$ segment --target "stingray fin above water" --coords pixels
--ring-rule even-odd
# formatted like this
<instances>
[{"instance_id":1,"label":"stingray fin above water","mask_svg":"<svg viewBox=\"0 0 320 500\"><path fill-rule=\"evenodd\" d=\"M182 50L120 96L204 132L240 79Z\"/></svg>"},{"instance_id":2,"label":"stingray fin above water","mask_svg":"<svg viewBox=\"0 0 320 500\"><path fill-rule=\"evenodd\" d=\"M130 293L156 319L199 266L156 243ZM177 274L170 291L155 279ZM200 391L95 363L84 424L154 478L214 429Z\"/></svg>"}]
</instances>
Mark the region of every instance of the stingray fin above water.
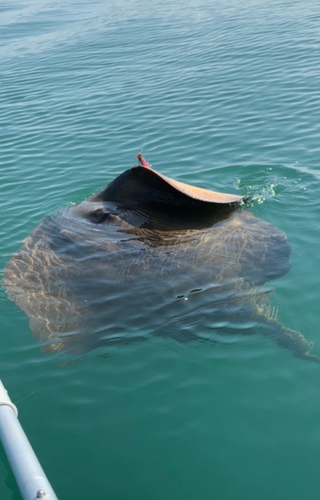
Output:
<instances>
[{"instance_id":1,"label":"stingray fin above water","mask_svg":"<svg viewBox=\"0 0 320 500\"><path fill-rule=\"evenodd\" d=\"M144 204L168 206L183 208L183 207L194 208L206 208L212 211L216 209L239 206L244 197L237 195L217 192L190 185L170 178L163 175L152 169L140 153L137 156L140 164L122 173L103 190L92 197L92 201L108 201L122 203L129 205L136 204Z\"/></svg>"}]
</instances>

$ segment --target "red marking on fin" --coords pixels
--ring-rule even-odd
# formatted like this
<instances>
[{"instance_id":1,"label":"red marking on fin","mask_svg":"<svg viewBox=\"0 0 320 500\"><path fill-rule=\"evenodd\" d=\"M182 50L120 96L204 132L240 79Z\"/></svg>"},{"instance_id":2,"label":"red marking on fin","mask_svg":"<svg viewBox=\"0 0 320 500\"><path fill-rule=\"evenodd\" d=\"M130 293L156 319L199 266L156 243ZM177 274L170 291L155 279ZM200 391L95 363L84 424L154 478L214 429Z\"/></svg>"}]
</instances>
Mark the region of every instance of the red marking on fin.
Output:
<instances>
[{"instance_id":1,"label":"red marking on fin","mask_svg":"<svg viewBox=\"0 0 320 500\"><path fill-rule=\"evenodd\" d=\"M147 167L145 168L150 168L150 166L146 160L144 158L141 153L138 153L137 156L137 158L139 162L140 166Z\"/></svg>"}]
</instances>

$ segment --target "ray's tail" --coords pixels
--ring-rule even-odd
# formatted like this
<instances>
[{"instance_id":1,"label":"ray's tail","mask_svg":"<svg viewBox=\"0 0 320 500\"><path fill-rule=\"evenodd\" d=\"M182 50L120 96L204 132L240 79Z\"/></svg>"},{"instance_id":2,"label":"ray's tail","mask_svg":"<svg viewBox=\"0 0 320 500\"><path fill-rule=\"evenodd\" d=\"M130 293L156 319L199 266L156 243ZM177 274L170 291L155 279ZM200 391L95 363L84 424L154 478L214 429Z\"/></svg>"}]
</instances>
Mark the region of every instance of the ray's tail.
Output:
<instances>
[{"instance_id":1,"label":"ray's tail","mask_svg":"<svg viewBox=\"0 0 320 500\"><path fill-rule=\"evenodd\" d=\"M286 327L279 322L275 319L269 319L266 324L267 328L262 330L262 334L273 340L281 347L285 348L289 350L297 357L318 363L320 363L320 358L316 355L311 353L314 343L309 341L299 332Z\"/></svg>"}]
</instances>

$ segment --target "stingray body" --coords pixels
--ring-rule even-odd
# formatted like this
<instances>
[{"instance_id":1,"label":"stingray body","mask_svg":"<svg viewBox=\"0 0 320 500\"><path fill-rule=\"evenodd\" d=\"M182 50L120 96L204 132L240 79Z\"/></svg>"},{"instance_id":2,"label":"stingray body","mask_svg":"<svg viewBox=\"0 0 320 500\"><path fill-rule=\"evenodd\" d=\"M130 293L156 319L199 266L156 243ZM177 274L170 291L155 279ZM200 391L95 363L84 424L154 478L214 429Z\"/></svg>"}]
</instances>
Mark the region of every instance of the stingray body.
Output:
<instances>
[{"instance_id":1,"label":"stingray body","mask_svg":"<svg viewBox=\"0 0 320 500\"><path fill-rule=\"evenodd\" d=\"M76 206L61 210L46 218L24 241L21 249L13 255L4 272L4 280L8 295L29 316L31 329L46 350L67 350L76 353L103 346L143 340L150 334L172 337L180 342L210 338L210 331L226 334L247 334L258 333L272 338L280 345L289 349L297 356L315 361L319 359L310 353L312 346L301 334L282 325L273 312L263 285L267 282L283 275L289 270L290 247L283 232L272 225L258 218L240 206L241 197L204 190L165 177L150 168L142 156L138 155L140 165L124 172L100 192Z\"/></svg>"}]
</instances>

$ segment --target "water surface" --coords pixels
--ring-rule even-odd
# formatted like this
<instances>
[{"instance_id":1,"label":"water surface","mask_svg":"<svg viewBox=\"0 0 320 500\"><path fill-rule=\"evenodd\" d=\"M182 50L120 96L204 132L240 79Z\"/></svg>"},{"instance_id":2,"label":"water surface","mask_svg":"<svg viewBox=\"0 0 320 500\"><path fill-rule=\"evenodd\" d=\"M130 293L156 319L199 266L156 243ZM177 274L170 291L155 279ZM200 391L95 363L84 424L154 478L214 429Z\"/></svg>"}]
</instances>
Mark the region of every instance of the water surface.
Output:
<instances>
[{"instance_id":1,"label":"water surface","mask_svg":"<svg viewBox=\"0 0 320 500\"><path fill-rule=\"evenodd\" d=\"M140 149L156 169L179 180L222 191L253 195L252 213L284 230L292 247L290 272L269 285L274 289L272 300L282 322L315 342L314 351L320 355L319 320L319 163L320 8L317 1L298 2L246 0L242 2L203 1L171 2L97 2L20 0L0 4L0 118L1 270L34 227L51 211L83 200L136 162L134 157ZM222 499L316 499L319 495L319 366L293 357L291 353L262 337L231 337L211 346L201 343L181 344L166 338L152 337L146 342L113 348L108 358L95 351L73 358L64 354L44 355L32 335L26 316L1 292L1 377L19 409L20 419L59 498L89 498L102 495L119 499L202 499L214 497ZM3 500L20 498L2 448L0 452L0 492Z\"/></svg>"}]
</instances>

